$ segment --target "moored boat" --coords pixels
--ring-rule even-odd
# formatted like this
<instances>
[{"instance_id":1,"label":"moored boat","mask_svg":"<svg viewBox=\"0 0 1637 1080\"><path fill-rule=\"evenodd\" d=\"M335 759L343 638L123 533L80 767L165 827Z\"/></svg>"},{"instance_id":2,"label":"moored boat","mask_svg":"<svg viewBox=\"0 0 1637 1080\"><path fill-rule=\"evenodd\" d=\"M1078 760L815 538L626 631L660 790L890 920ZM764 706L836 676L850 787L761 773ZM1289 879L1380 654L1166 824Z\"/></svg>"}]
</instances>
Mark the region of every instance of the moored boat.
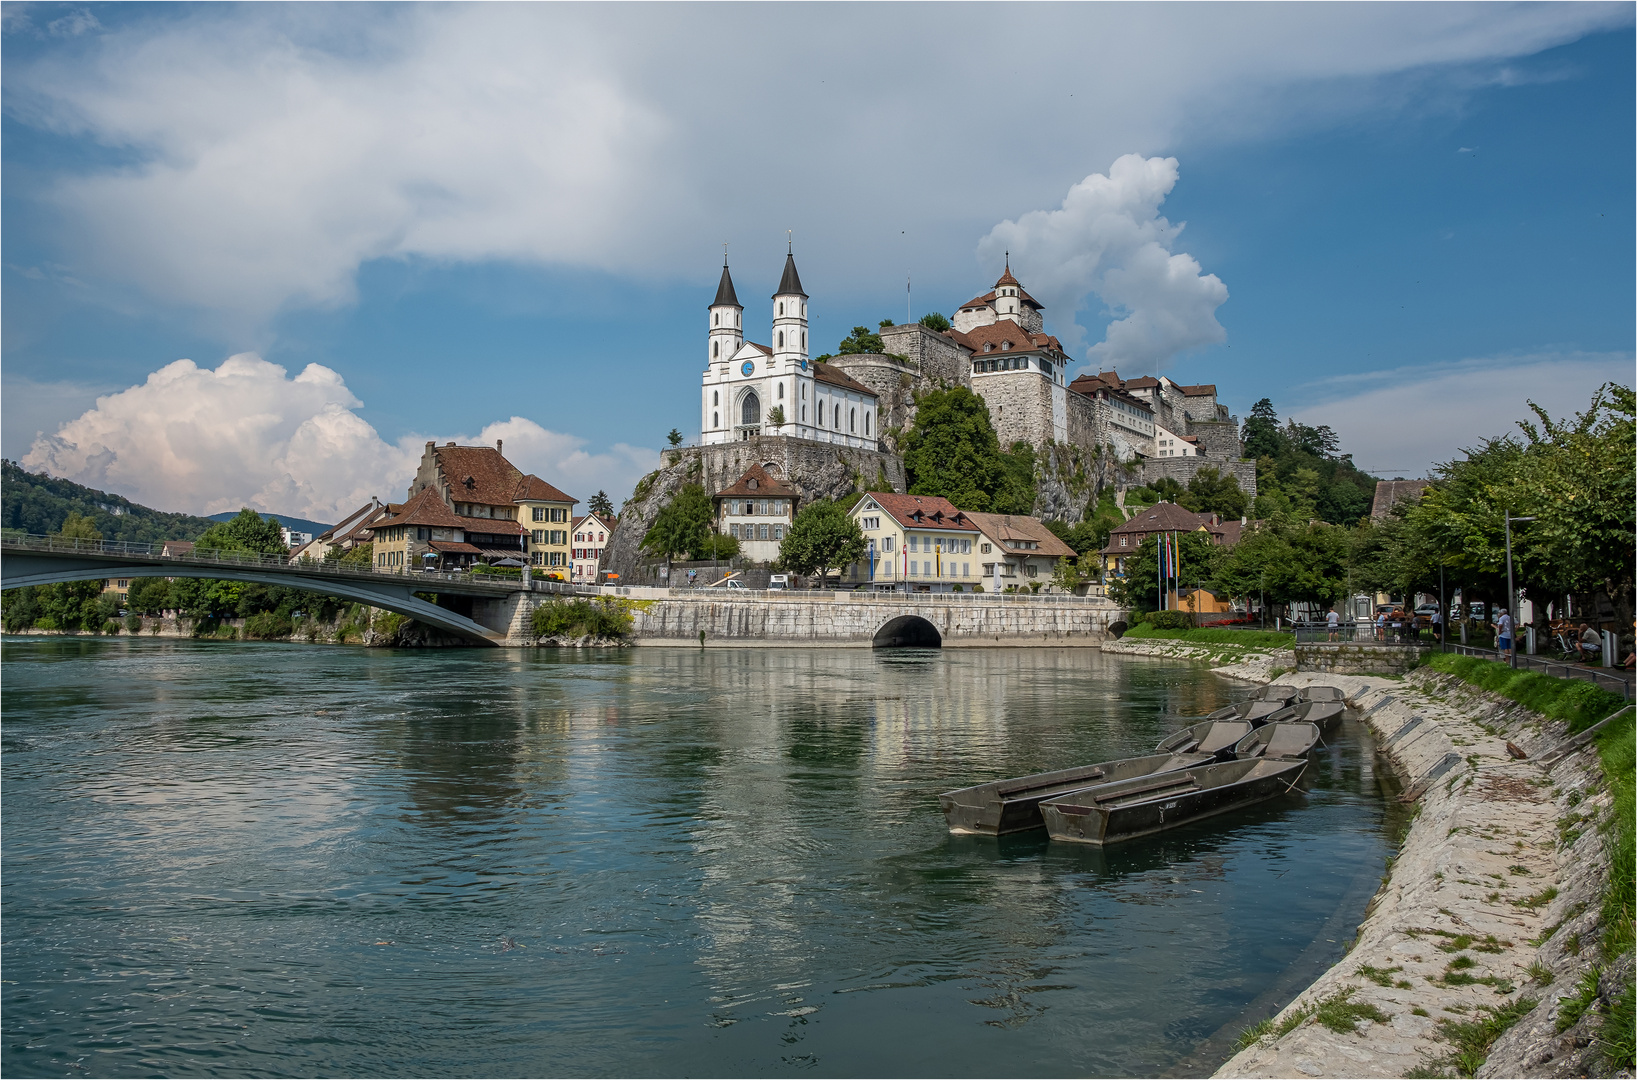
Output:
<instances>
[{"instance_id":1,"label":"moored boat","mask_svg":"<svg viewBox=\"0 0 1637 1080\"><path fill-rule=\"evenodd\" d=\"M1151 776L1088 787L1039 804L1039 810L1052 840L1101 845L1123 842L1270 799L1292 790L1307 764L1303 759L1257 758L1205 765Z\"/></svg>"},{"instance_id":2,"label":"moored boat","mask_svg":"<svg viewBox=\"0 0 1637 1080\"><path fill-rule=\"evenodd\" d=\"M1316 701L1303 701L1272 713L1267 719L1270 723L1304 722L1315 725L1322 731L1328 731L1340 724L1346 707L1342 702Z\"/></svg>"},{"instance_id":3,"label":"moored boat","mask_svg":"<svg viewBox=\"0 0 1637 1080\"><path fill-rule=\"evenodd\" d=\"M938 798L952 834L1001 835L1043 827L1038 806L1040 802L1090 785L1139 778L1207 763L1213 760L1213 753L1201 752L1162 753L1108 761L1101 763L1007 779L942 793Z\"/></svg>"},{"instance_id":4,"label":"moored boat","mask_svg":"<svg viewBox=\"0 0 1637 1080\"><path fill-rule=\"evenodd\" d=\"M1320 731L1314 724L1302 722L1264 724L1254 730L1234 744L1234 756L1238 761L1257 757L1270 758L1304 758L1320 740Z\"/></svg>"},{"instance_id":5,"label":"moored boat","mask_svg":"<svg viewBox=\"0 0 1637 1080\"><path fill-rule=\"evenodd\" d=\"M1345 693L1337 687L1319 685L1315 685L1302 688L1299 697L1300 701L1345 703Z\"/></svg>"},{"instance_id":6,"label":"moored boat","mask_svg":"<svg viewBox=\"0 0 1637 1080\"><path fill-rule=\"evenodd\" d=\"M1237 719L1207 720L1190 726L1172 734L1160 742L1156 749L1160 752L1171 753L1197 753L1215 756L1230 749L1256 726L1247 720Z\"/></svg>"}]
</instances>

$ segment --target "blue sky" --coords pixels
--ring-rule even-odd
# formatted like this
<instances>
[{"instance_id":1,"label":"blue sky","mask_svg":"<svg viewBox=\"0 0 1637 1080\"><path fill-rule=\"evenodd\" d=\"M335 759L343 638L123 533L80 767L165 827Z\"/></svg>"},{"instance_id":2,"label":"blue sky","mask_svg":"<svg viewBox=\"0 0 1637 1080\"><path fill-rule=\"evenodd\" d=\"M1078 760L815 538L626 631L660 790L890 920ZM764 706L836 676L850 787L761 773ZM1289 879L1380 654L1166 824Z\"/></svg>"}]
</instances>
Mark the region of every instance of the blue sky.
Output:
<instances>
[{"instance_id":1,"label":"blue sky","mask_svg":"<svg viewBox=\"0 0 1637 1080\"><path fill-rule=\"evenodd\" d=\"M1564 412L1633 370L1633 37L1630 5L1011 6L1004 21L969 5L363 7L6 5L4 40L3 454L164 508L209 512L247 504L323 520L373 494L399 498L423 439L506 437L508 455L580 497L627 494L672 425L693 436L705 317L725 239L754 340L792 229L820 352L857 324L904 316L904 275L913 276L913 315L951 309L990 286L1005 252L1079 362L1214 383L1237 414L1265 395L1284 413L1336 426L1359 463L1384 475L1416 475L1524 415L1528 396Z\"/></svg>"}]
</instances>

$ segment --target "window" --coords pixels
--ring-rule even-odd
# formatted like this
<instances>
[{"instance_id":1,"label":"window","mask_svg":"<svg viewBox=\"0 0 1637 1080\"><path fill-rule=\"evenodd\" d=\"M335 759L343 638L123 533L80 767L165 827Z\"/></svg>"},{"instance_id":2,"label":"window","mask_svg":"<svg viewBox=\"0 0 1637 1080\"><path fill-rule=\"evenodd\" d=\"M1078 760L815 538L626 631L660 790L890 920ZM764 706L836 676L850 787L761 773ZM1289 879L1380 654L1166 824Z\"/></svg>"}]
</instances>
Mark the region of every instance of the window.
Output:
<instances>
[{"instance_id":1,"label":"window","mask_svg":"<svg viewBox=\"0 0 1637 1080\"><path fill-rule=\"evenodd\" d=\"M567 541L567 530L553 530L550 534L549 542L554 545L566 545Z\"/></svg>"},{"instance_id":2,"label":"window","mask_svg":"<svg viewBox=\"0 0 1637 1080\"><path fill-rule=\"evenodd\" d=\"M970 576L969 567L968 563L963 562L961 565L961 576L966 577Z\"/></svg>"},{"instance_id":3,"label":"window","mask_svg":"<svg viewBox=\"0 0 1637 1080\"><path fill-rule=\"evenodd\" d=\"M971 552L971 539L963 539L961 542L961 553L968 554Z\"/></svg>"},{"instance_id":4,"label":"window","mask_svg":"<svg viewBox=\"0 0 1637 1080\"><path fill-rule=\"evenodd\" d=\"M736 523L730 524L730 535L735 539L740 539L740 526Z\"/></svg>"},{"instance_id":5,"label":"window","mask_svg":"<svg viewBox=\"0 0 1637 1080\"><path fill-rule=\"evenodd\" d=\"M715 411L712 414L712 429L719 427L718 419L718 415Z\"/></svg>"},{"instance_id":6,"label":"window","mask_svg":"<svg viewBox=\"0 0 1637 1080\"><path fill-rule=\"evenodd\" d=\"M532 541L537 544L543 544L545 541L545 530L533 530L531 536Z\"/></svg>"},{"instance_id":7,"label":"window","mask_svg":"<svg viewBox=\"0 0 1637 1080\"><path fill-rule=\"evenodd\" d=\"M784 345L784 332L780 331L778 335L778 347L782 349Z\"/></svg>"},{"instance_id":8,"label":"window","mask_svg":"<svg viewBox=\"0 0 1637 1080\"><path fill-rule=\"evenodd\" d=\"M769 539L769 525L765 524L758 525L758 539L765 540Z\"/></svg>"},{"instance_id":9,"label":"window","mask_svg":"<svg viewBox=\"0 0 1637 1080\"><path fill-rule=\"evenodd\" d=\"M868 437L871 433L871 415L867 410L864 419L864 434Z\"/></svg>"},{"instance_id":10,"label":"window","mask_svg":"<svg viewBox=\"0 0 1637 1080\"><path fill-rule=\"evenodd\" d=\"M856 409L850 409L848 416L848 429L850 432L856 430Z\"/></svg>"},{"instance_id":11,"label":"window","mask_svg":"<svg viewBox=\"0 0 1637 1080\"><path fill-rule=\"evenodd\" d=\"M919 572L919 564L917 560L911 560L909 564L909 573L916 576Z\"/></svg>"},{"instance_id":12,"label":"window","mask_svg":"<svg viewBox=\"0 0 1637 1080\"><path fill-rule=\"evenodd\" d=\"M1127 537L1123 535L1119 539L1119 546L1123 548L1127 546Z\"/></svg>"},{"instance_id":13,"label":"window","mask_svg":"<svg viewBox=\"0 0 1637 1080\"><path fill-rule=\"evenodd\" d=\"M597 535L597 539L599 543L606 541L604 533L600 532Z\"/></svg>"},{"instance_id":14,"label":"window","mask_svg":"<svg viewBox=\"0 0 1637 1080\"><path fill-rule=\"evenodd\" d=\"M778 384L777 397L780 401L785 397L785 387L782 382Z\"/></svg>"},{"instance_id":15,"label":"window","mask_svg":"<svg viewBox=\"0 0 1637 1080\"><path fill-rule=\"evenodd\" d=\"M909 550L913 552L919 550L919 537L915 534L911 534L908 538L909 544Z\"/></svg>"},{"instance_id":16,"label":"window","mask_svg":"<svg viewBox=\"0 0 1637 1080\"><path fill-rule=\"evenodd\" d=\"M988 543L984 543L980 545L980 553L988 554L992 552L992 545Z\"/></svg>"},{"instance_id":17,"label":"window","mask_svg":"<svg viewBox=\"0 0 1637 1080\"><path fill-rule=\"evenodd\" d=\"M754 425L760 423L760 408L759 399L754 392L750 392L745 395L742 404L742 425Z\"/></svg>"},{"instance_id":18,"label":"window","mask_svg":"<svg viewBox=\"0 0 1637 1080\"><path fill-rule=\"evenodd\" d=\"M777 540L783 540L786 528L781 524L777 524L772 527L772 539Z\"/></svg>"},{"instance_id":19,"label":"window","mask_svg":"<svg viewBox=\"0 0 1637 1080\"><path fill-rule=\"evenodd\" d=\"M720 315L721 314L717 313L713 315L713 325L720 325Z\"/></svg>"},{"instance_id":20,"label":"window","mask_svg":"<svg viewBox=\"0 0 1637 1080\"><path fill-rule=\"evenodd\" d=\"M804 351L806 348L806 334L804 331L801 335L801 347Z\"/></svg>"},{"instance_id":21,"label":"window","mask_svg":"<svg viewBox=\"0 0 1637 1080\"><path fill-rule=\"evenodd\" d=\"M540 522L546 520L545 512L546 508L537 506L532 508L532 517L533 521Z\"/></svg>"},{"instance_id":22,"label":"window","mask_svg":"<svg viewBox=\"0 0 1637 1080\"><path fill-rule=\"evenodd\" d=\"M778 313L782 316L784 313L784 305L781 301L778 306ZM781 343L782 345L782 338Z\"/></svg>"},{"instance_id":23,"label":"window","mask_svg":"<svg viewBox=\"0 0 1637 1080\"><path fill-rule=\"evenodd\" d=\"M802 422L806 423L807 415L807 407L804 403L801 407L801 416Z\"/></svg>"}]
</instances>

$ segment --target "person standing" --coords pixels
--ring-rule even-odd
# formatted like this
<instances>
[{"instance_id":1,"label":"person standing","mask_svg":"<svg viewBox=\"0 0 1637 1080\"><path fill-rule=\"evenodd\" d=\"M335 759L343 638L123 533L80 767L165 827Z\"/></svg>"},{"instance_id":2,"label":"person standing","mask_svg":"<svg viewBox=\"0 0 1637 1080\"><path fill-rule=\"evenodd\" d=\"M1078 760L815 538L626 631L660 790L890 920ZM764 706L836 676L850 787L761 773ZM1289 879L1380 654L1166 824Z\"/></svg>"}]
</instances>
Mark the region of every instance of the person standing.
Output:
<instances>
[{"instance_id":1,"label":"person standing","mask_svg":"<svg viewBox=\"0 0 1637 1080\"><path fill-rule=\"evenodd\" d=\"M1494 624L1497 634L1497 650L1503 662L1511 662L1513 655L1513 620L1506 608L1500 608L1498 613L1497 620Z\"/></svg>"},{"instance_id":2,"label":"person standing","mask_svg":"<svg viewBox=\"0 0 1637 1080\"><path fill-rule=\"evenodd\" d=\"M1431 615L1431 626L1435 640L1442 644L1444 640L1442 614L1441 609L1435 607Z\"/></svg>"},{"instance_id":3,"label":"person standing","mask_svg":"<svg viewBox=\"0 0 1637 1080\"><path fill-rule=\"evenodd\" d=\"M1326 618L1329 635L1329 641L1333 642L1338 640L1338 634L1340 618L1333 605L1329 611Z\"/></svg>"}]
</instances>

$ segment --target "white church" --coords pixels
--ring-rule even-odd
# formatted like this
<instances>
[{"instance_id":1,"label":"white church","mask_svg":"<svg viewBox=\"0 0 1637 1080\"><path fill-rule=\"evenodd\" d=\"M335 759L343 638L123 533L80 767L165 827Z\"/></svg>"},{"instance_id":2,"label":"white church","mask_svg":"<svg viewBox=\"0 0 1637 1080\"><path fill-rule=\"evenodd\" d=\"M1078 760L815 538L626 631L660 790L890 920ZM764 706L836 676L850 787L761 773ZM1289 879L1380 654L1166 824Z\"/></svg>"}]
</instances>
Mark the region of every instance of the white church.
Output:
<instances>
[{"instance_id":1,"label":"white church","mask_svg":"<svg viewBox=\"0 0 1637 1080\"><path fill-rule=\"evenodd\" d=\"M803 290L792 254L788 252L783 274L773 299L773 319L770 346L744 340L743 315L725 259L717 295L709 308L709 334L701 400L701 442L707 446L767 435L785 436L873 449L878 445L877 400L875 393L837 368L809 360L807 296Z\"/></svg>"}]
</instances>

